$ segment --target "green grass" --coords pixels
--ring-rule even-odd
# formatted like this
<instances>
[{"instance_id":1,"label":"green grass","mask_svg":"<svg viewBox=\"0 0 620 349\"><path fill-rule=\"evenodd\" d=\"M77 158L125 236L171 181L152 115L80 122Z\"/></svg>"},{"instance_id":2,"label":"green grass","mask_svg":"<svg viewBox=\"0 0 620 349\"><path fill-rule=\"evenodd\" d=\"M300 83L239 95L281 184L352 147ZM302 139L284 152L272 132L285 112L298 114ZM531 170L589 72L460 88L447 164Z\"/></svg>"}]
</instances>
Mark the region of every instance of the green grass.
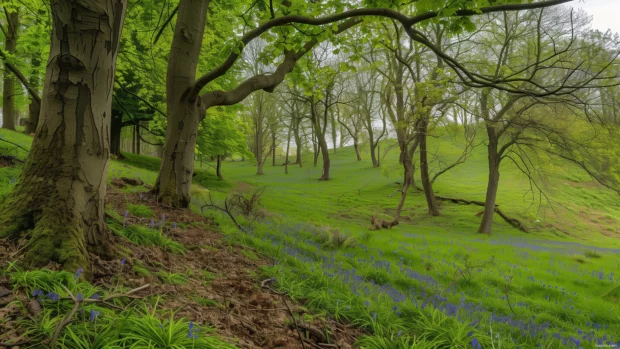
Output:
<instances>
[{"instance_id":1,"label":"green grass","mask_svg":"<svg viewBox=\"0 0 620 349\"><path fill-rule=\"evenodd\" d=\"M143 205L129 204L127 207L129 214L139 217L144 218L149 218L153 216L153 210L147 206Z\"/></svg>"},{"instance_id":2,"label":"green grass","mask_svg":"<svg viewBox=\"0 0 620 349\"><path fill-rule=\"evenodd\" d=\"M547 176L540 182L554 205L530 196L528 182L513 164L503 163L498 202L503 211L526 222L533 232L527 234L516 230L496 216L493 236L476 235L481 207L441 203L441 217L427 217L423 195L412 191L409 195L400 225L391 230L368 231L371 214L390 216L398 201L396 192L401 175L396 148L389 152L378 169L370 166L367 153L362 162L356 161L352 149L338 149L332 160L332 180L319 182L320 168L312 167L310 155L304 158L304 167L289 166L289 175L284 175L282 166L265 166L265 176L256 176L252 162L225 162L224 167L225 182L216 180L211 169L197 169L201 184L209 188L214 199L221 202L227 191L249 192L260 186L268 186L261 201L272 217L264 221L241 220L251 234L241 234L221 212L209 211L232 242L245 244L276 259L276 265L264 269L265 274L276 279L276 288L288 292L294 299L305 300L312 311L365 327L369 335L359 342L365 348L471 348L474 337L485 348L554 348L577 347L573 342L578 339L582 348L594 348L597 339L620 341L619 245L620 208L617 194L593 184L587 176L568 164L541 158L538 170ZM466 163L441 176L434 185L437 195L483 200L486 183L486 155L480 147ZM111 161L111 171L153 183L156 175L156 160L133 155L123 162ZM446 161L458 157L461 147L445 136L430 139L432 149ZM330 229L357 239L355 244L328 244L323 232Z\"/></svg>"}]
</instances>

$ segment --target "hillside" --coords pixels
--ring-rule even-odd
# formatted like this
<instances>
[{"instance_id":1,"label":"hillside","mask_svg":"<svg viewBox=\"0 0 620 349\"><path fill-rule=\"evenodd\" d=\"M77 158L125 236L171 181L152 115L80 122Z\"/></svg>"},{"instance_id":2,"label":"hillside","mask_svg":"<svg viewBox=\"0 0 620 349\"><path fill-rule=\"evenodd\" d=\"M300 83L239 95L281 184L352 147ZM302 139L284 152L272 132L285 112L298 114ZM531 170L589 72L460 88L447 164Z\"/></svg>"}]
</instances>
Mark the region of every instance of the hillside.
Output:
<instances>
[{"instance_id":1,"label":"hillside","mask_svg":"<svg viewBox=\"0 0 620 349\"><path fill-rule=\"evenodd\" d=\"M193 211L215 219L226 242L247 258L273 260L254 271L276 291L285 293L300 305L293 313L310 323L327 323L332 319L364 329L355 346L362 348L469 348L479 342L483 348L591 348L602 343L617 343L620 338L620 321L618 305L620 294L618 227L619 213L616 194L595 185L568 164L543 161L548 194L558 215L549 214L550 208L537 209L525 195L530 185L515 167L504 166L500 187L499 203L505 212L526 221L532 232L525 233L513 228L497 217L494 235L476 235L479 207L443 202L441 217L427 218L422 195L412 192L405 206L407 219L392 230L368 231L371 214L390 214L397 201L396 192L400 179L396 149L389 152L380 169L371 168L367 159L357 163L351 148L337 149L332 161L332 180L318 182L320 168L312 167L310 156L304 157L304 167L289 166L290 175L284 175L282 166L265 166L265 176L255 176L252 162L226 162L222 170L227 181L218 181L209 167L197 168ZM435 186L438 195L481 200L485 184L485 154L479 147L467 162L439 178ZM226 195L236 192L248 195L263 186L267 187L261 199L265 210L258 216L234 215L245 232L240 231L223 212L203 207L210 195L220 207ZM110 163L110 180L121 177L139 178L148 183L155 181L158 159L127 154L127 159ZM431 144L449 159L459 156L459 148L442 136ZM19 170L13 167L0 168L0 196L5 194ZM135 200L146 188L127 186L116 202ZM0 135L27 148L28 136L0 131ZM194 279L197 271L190 268L173 272ZM187 241L189 233L180 231L171 240ZM336 330L334 326L323 329L327 342ZM230 343L245 347L243 343L229 340L230 332L223 333ZM230 282L225 272L221 272L219 282ZM116 224L123 220L121 208L116 214ZM252 317L252 327L260 326L259 320ZM567 212L578 213L589 219L584 220ZM148 218L139 224L148 226Z\"/></svg>"}]
</instances>

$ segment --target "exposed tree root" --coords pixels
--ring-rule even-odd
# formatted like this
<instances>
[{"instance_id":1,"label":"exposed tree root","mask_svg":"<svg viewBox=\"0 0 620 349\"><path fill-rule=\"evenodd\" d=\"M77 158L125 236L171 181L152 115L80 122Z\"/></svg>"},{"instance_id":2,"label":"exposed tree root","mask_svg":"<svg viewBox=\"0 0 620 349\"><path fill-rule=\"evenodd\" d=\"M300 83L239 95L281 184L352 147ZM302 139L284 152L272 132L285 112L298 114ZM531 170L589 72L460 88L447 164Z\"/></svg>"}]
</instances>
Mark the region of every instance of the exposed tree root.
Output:
<instances>
[{"instance_id":1,"label":"exposed tree root","mask_svg":"<svg viewBox=\"0 0 620 349\"><path fill-rule=\"evenodd\" d=\"M495 212L499 215L508 223L512 226L524 232L529 233L529 231L524 223L515 218L508 217L496 204L495 208ZM444 201L449 201L453 203L462 204L471 204L480 206L484 207L485 203L481 201L461 199L459 198L453 198L438 196L436 196L436 199Z\"/></svg>"}]
</instances>

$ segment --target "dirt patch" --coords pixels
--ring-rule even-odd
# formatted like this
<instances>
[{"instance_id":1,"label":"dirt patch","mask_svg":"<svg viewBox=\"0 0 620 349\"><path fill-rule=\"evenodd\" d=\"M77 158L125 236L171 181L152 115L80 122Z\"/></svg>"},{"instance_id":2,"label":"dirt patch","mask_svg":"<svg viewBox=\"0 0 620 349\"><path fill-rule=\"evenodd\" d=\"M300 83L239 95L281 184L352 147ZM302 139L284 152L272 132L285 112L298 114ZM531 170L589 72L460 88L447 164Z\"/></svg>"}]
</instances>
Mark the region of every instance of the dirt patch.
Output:
<instances>
[{"instance_id":1,"label":"dirt patch","mask_svg":"<svg viewBox=\"0 0 620 349\"><path fill-rule=\"evenodd\" d=\"M156 202L155 197L147 193L122 193L110 187L106 197L107 209L113 208L122 217L129 203L149 206L154 212L156 217L166 216L166 222L175 222L177 227L164 228L163 232L173 239L184 244L188 252L182 255L173 254L160 249L134 245L125 239L114 236L115 245L129 252L121 274L124 285L132 289L147 284L153 285L140 292L139 296L158 295L163 298L163 308L176 310L176 316L184 317L201 325L208 325L217 329L217 335L241 348L255 349L264 348L351 348L362 332L328 318L312 316L305 307L272 290L270 286L273 280L262 280L260 268L271 263L269 259L250 248L230 244L217 232L214 223L207 218L194 214L189 211L163 207ZM0 297L0 319L24 314L24 310L18 307L9 307L11 300L20 299L27 305L28 297L19 290L12 290L6 279L0 279L0 291L12 292ZM94 256L92 266L94 278L93 283L104 286L113 284L113 278L119 275L119 260L105 261ZM12 255L18 247L10 245L7 241L0 240L0 260L13 260ZM173 285L165 282L165 273L176 273L186 277L186 283ZM127 215L126 224L151 225L151 220ZM7 333L15 323L0 321L0 333ZM150 275L134 272L136 266L147 270ZM187 229L180 229L179 224L187 224ZM58 265L49 265L49 269L58 269ZM0 334L0 342L8 340ZM304 337L305 345L302 345L300 337ZM328 337L330 345L324 345Z\"/></svg>"}]
</instances>

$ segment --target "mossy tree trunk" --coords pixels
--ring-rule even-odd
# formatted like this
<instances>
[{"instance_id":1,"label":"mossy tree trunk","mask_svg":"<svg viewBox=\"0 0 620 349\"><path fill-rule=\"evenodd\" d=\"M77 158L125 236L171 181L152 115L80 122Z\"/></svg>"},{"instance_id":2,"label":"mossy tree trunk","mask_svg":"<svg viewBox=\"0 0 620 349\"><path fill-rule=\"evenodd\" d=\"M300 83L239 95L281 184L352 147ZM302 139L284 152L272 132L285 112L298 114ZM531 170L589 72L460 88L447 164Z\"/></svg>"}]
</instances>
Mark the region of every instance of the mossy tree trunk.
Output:
<instances>
[{"instance_id":1,"label":"mossy tree trunk","mask_svg":"<svg viewBox=\"0 0 620 349\"><path fill-rule=\"evenodd\" d=\"M30 237L30 242L24 250L24 262L31 266L45 265L50 261L59 262L66 270L75 270L79 267L89 268L88 251L108 257L112 250L104 222L104 199L108 167L111 105L115 62L126 5L126 0L90 1L88 8L82 0L51 0L53 22L50 54L47 66L40 120L28 159L18 181L0 208L0 237Z\"/></svg>"}]
</instances>

